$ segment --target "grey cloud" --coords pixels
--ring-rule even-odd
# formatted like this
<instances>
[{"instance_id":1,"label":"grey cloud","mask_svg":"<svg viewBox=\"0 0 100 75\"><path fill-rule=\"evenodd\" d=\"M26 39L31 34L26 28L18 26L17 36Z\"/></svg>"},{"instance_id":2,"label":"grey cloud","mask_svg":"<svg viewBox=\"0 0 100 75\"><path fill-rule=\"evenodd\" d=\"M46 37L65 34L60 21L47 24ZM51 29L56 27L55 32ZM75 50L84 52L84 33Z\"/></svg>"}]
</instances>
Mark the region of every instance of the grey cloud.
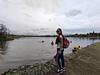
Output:
<instances>
[{"instance_id":1,"label":"grey cloud","mask_svg":"<svg viewBox=\"0 0 100 75\"><path fill-rule=\"evenodd\" d=\"M81 14L82 12L83 11L79 10L74 9L70 11L65 13L66 16L69 17L73 17Z\"/></svg>"},{"instance_id":2,"label":"grey cloud","mask_svg":"<svg viewBox=\"0 0 100 75\"><path fill-rule=\"evenodd\" d=\"M5 21L0 19L0 23L4 23Z\"/></svg>"},{"instance_id":3,"label":"grey cloud","mask_svg":"<svg viewBox=\"0 0 100 75\"><path fill-rule=\"evenodd\" d=\"M9 2L9 0L3 0L1 1L8 2Z\"/></svg>"},{"instance_id":4,"label":"grey cloud","mask_svg":"<svg viewBox=\"0 0 100 75\"><path fill-rule=\"evenodd\" d=\"M38 34L37 35L41 33L41 35L44 34L48 34L53 33L54 35L54 31L48 28L36 28L31 30L33 31L30 33L34 34Z\"/></svg>"},{"instance_id":5,"label":"grey cloud","mask_svg":"<svg viewBox=\"0 0 100 75\"><path fill-rule=\"evenodd\" d=\"M70 28L75 29L79 28L84 27L84 22L86 23L85 27L90 26L87 24L94 24L96 28L97 27L99 26L100 27L99 14L99 1L97 5L96 0L94 1L92 0L90 3L89 1L90 7L89 9L88 4L87 0L86 3L83 4L83 1L75 0L72 1L72 0L54 0L0 0L0 10L1 8L0 15L0 22L6 22L3 24L5 24L13 31L11 32L15 31L20 33L21 32L33 33L34 31L34 34L49 33L53 32L54 31L48 29L55 27L54 28L60 27L60 23L62 28ZM73 34L76 30L72 30L68 32L73 32ZM91 6L95 4L94 3L96 4L95 6ZM81 32L81 30L78 30L79 31L77 32ZM92 9L90 9L90 8L95 7ZM86 30L83 30L84 33ZM81 2L80 3L80 4L77 3ZM88 32L89 30L87 28ZM69 6L72 5L74 6ZM69 17L71 18L66 18ZM97 30L100 30L100 28L99 29ZM76 3L74 4L72 3ZM80 2L77 2L78 1ZM66 4L67 3L69 4Z\"/></svg>"},{"instance_id":6,"label":"grey cloud","mask_svg":"<svg viewBox=\"0 0 100 75\"><path fill-rule=\"evenodd\" d=\"M27 7L28 6L30 8L32 8L34 10L41 10L45 13L51 13L55 11L56 9L54 8L58 6L55 4L59 1L55 0L41 0L43 1L39 0L23 0L23 1Z\"/></svg>"},{"instance_id":7,"label":"grey cloud","mask_svg":"<svg viewBox=\"0 0 100 75\"><path fill-rule=\"evenodd\" d=\"M33 16L27 13L25 13L23 14L27 17L31 17Z\"/></svg>"},{"instance_id":8,"label":"grey cloud","mask_svg":"<svg viewBox=\"0 0 100 75\"><path fill-rule=\"evenodd\" d=\"M0 23L6 23L7 19L7 18L0 16Z\"/></svg>"},{"instance_id":9,"label":"grey cloud","mask_svg":"<svg viewBox=\"0 0 100 75\"><path fill-rule=\"evenodd\" d=\"M96 32L100 32L100 28L99 27L97 28L98 27L93 28L89 27L91 28L86 28L74 29L63 29L64 33L70 34L71 33L89 33L95 31Z\"/></svg>"},{"instance_id":10,"label":"grey cloud","mask_svg":"<svg viewBox=\"0 0 100 75\"><path fill-rule=\"evenodd\" d=\"M47 28L36 28L31 30L35 31L46 31L50 29Z\"/></svg>"}]
</instances>

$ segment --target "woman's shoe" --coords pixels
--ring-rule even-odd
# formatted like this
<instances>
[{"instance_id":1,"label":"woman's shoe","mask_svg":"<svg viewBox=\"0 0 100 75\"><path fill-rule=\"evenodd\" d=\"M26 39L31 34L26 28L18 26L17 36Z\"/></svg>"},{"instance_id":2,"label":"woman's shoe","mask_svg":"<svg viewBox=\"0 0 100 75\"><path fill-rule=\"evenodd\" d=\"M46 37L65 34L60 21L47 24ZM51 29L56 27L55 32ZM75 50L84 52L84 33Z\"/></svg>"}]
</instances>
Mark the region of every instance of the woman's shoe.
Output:
<instances>
[{"instance_id":1,"label":"woman's shoe","mask_svg":"<svg viewBox=\"0 0 100 75\"><path fill-rule=\"evenodd\" d=\"M66 71L65 68L60 69L63 71Z\"/></svg>"},{"instance_id":2,"label":"woman's shoe","mask_svg":"<svg viewBox=\"0 0 100 75\"><path fill-rule=\"evenodd\" d=\"M63 73L63 72L62 68L60 71L59 69L55 72L59 73Z\"/></svg>"}]
</instances>

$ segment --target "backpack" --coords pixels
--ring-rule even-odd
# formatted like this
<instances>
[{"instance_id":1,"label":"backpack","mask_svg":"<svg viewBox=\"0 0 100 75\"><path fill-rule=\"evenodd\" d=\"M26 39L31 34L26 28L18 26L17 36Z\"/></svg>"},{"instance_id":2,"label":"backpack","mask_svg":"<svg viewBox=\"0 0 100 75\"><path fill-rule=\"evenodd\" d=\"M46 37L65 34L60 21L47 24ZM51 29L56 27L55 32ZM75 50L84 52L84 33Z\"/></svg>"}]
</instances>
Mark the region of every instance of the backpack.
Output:
<instances>
[{"instance_id":1,"label":"backpack","mask_svg":"<svg viewBox=\"0 0 100 75\"><path fill-rule=\"evenodd\" d=\"M68 39L64 37L63 40L63 48L68 48L70 44L69 40Z\"/></svg>"},{"instance_id":2,"label":"backpack","mask_svg":"<svg viewBox=\"0 0 100 75\"><path fill-rule=\"evenodd\" d=\"M69 40L62 35L63 37L63 48L68 48L70 44ZM59 36L58 38L57 36L55 44L57 44L57 43L62 41L59 40Z\"/></svg>"}]
</instances>

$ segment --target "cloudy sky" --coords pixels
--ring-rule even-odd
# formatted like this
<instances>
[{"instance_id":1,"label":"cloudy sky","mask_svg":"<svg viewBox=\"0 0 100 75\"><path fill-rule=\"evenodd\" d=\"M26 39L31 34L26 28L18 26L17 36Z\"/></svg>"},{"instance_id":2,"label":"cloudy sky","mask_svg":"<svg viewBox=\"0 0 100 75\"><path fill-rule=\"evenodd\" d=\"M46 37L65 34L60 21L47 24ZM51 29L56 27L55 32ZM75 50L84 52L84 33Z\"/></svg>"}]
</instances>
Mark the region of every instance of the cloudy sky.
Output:
<instances>
[{"instance_id":1,"label":"cloudy sky","mask_svg":"<svg viewBox=\"0 0 100 75\"><path fill-rule=\"evenodd\" d=\"M84 33L89 32L95 30L96 32L100 32L100 0L0 0L0 23L2 23L6 25L10 30L11 32L19 34L19 33L22 34L55 34L55 30L59 27L62 28L65 34L76 33Z\"/></svg>"}]
</instances>

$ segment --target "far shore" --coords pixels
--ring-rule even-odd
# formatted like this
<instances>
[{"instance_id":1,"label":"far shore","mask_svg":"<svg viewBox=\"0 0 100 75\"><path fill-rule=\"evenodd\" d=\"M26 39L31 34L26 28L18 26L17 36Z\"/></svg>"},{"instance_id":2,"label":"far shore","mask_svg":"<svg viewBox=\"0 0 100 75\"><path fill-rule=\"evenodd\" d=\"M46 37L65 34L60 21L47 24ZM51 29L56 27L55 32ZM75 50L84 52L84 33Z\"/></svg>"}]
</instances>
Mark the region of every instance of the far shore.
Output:
<instances>
[{"instance_id":1,"label":"far shore","mask_svg":"<svg viewBox=\"0 0 100 75\"><path fill-rule=\"evenodd\" d=\"M54 35L18 35L12 34L8 34L6 35L0 35L0 41L6 41L13 40L18 38L29 37L56 37L55 33ZM100 39L100 33L88 33L86 34L68 34L70 35L66 34L68 35L64 34L65 37L80 38L84 38L95 39Z\"/></svg>"}]
</instances>

